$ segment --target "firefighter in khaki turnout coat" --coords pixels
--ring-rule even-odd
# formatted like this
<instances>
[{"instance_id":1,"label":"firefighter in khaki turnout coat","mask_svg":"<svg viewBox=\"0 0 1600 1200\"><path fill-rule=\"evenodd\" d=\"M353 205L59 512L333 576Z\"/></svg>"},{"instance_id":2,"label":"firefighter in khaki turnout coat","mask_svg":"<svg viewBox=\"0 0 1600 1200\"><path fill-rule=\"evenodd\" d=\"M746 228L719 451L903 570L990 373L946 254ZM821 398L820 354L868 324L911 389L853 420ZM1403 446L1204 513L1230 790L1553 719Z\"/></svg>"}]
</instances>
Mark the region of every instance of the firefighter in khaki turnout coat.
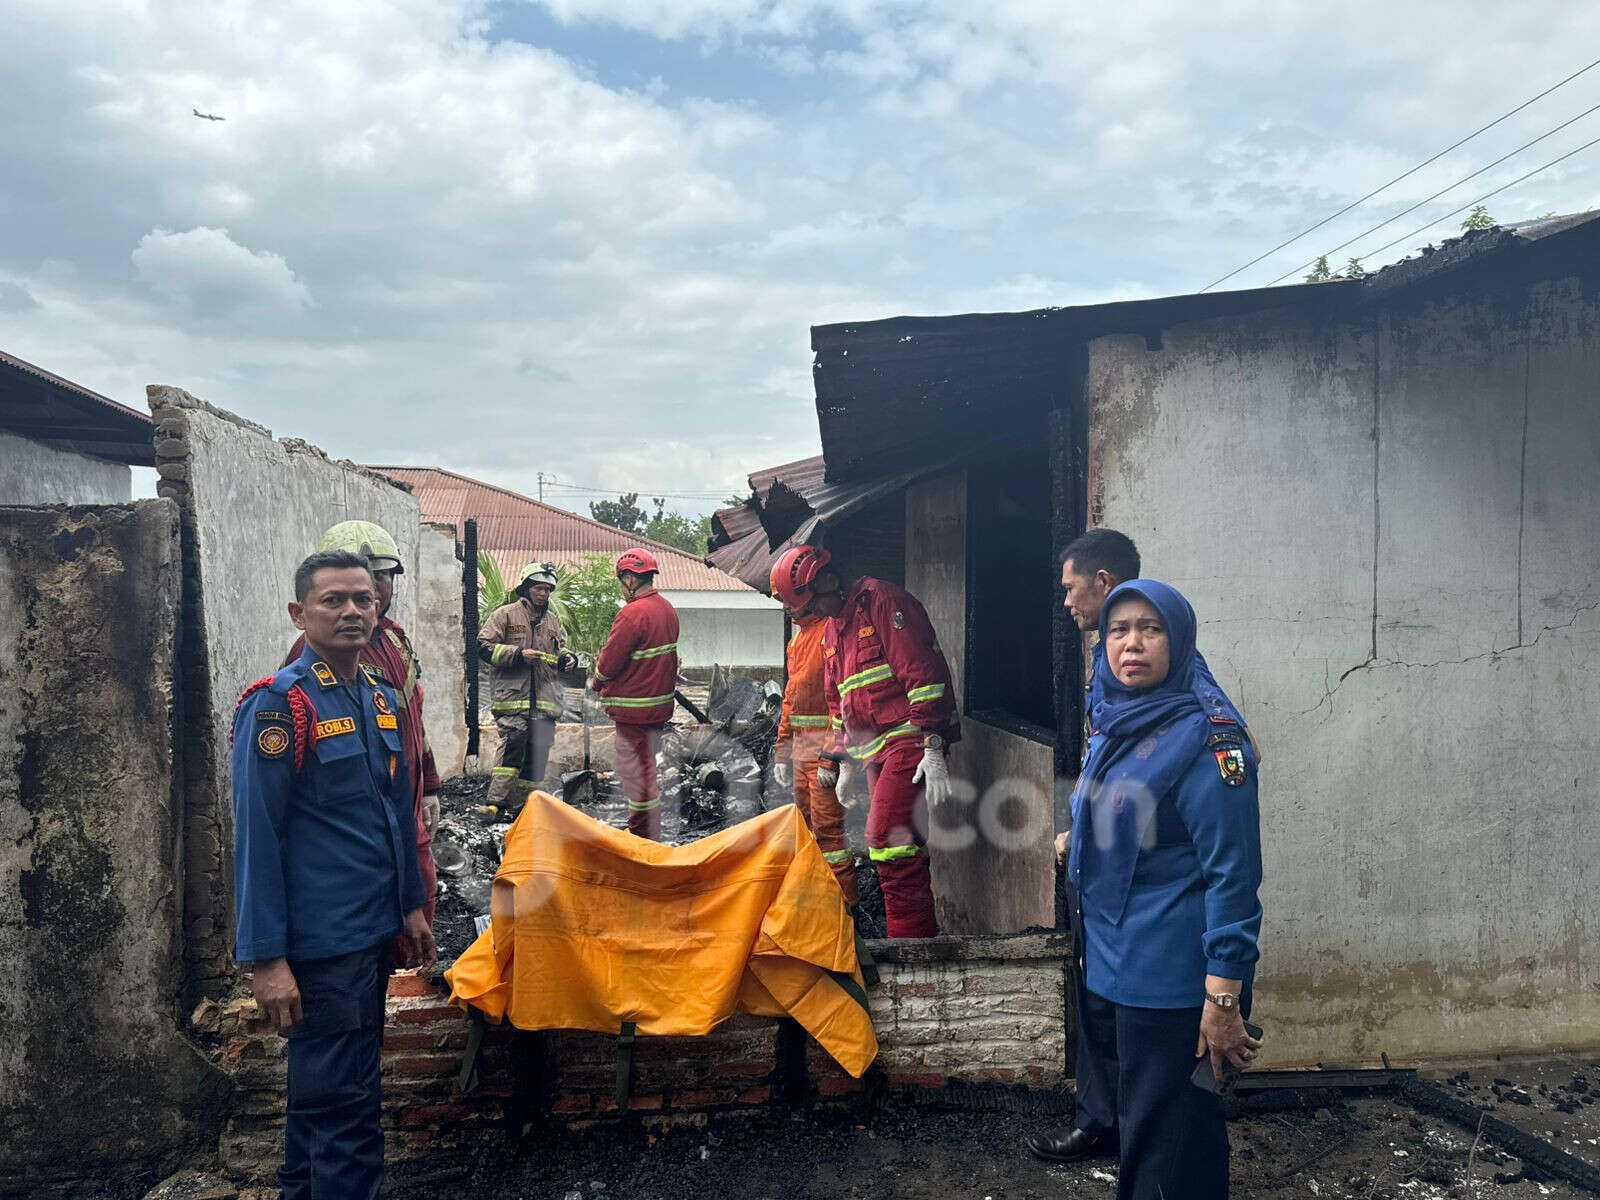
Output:
<instances>
[{"instance_id":1,"label":"firefighter in khaki turnout coat","mask_svg":"<svg viewBox=\"0 0 1600 1200\"><path fill-rule=\"evenodd\" d=\"M826 621L818 615L798 616L796 628L787 648L787 682L774 753L774 780L781 786L793 785L795 806L812 831L851 908L859 900L853 857L846 840L844 811L834 789L822 787L816 777L818 768L827 765L820 757L832 744L823 670L823 643Z\"/></svg>"},{"instance_id":2,"label":"firefighter in khaki turnout coat","mask_svg":"<svg viewBox=\"0 0 1600 1200\"><path fill-rule=\"evenodd\" d=\"M513 590L518 599L495 610L479 632L479 655L492 669L491 709L500 735L499 763L493 768L487 802L503 809L510 805L513 782L519 775L537 785L544 778L555 737L555 725L562 709L562 689L557 673L574 668L578 658L566 650L562 628L548 602L559 579L552 563L530 563L519 572Z\"/></svg>"},{"instance_id":3,"label":"firefighter in khaki turnout coat","mask_svg":"<svg viewBox=\"0 0 1600 1200\"><path fill-rule=\"evenodd\" d=\"M887 933L891 938L936 936L938 930L933 903L926 837L929 806L941 803L950 793L945 750L959 735L949 668L922 605L906 591L886 581L861 576L850 583L826 550L804 544L786 551L773 566L773 593L793 614L826 616L822 650L825 692L834 739L816 775L822 788L843 787L857 762L865 767L871 795L866 834L870 856L877 870L885 900Z\"/></svg>"}]
</instances>

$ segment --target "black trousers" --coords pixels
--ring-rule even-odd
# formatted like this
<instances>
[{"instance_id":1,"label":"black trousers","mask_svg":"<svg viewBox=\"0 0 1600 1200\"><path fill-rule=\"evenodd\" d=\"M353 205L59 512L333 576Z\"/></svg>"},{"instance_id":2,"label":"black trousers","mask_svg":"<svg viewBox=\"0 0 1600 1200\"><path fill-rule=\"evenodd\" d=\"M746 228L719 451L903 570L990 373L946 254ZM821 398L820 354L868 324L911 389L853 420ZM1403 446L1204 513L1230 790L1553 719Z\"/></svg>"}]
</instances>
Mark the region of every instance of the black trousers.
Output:
<instances>
[{"instance_id":1,"label":"black trousers","mask_svg":"<svg viewBox=\"0 0 1600 1200\"><path fill-rule=\"evenodd\" d=\"M380 1056L388 979L392 969L393 938L374 947L336 957L289 961L301 995L303 1021L288 1037L288 1095L284 1163L278 1174L283 1200L376 1200L380 1193L384 1170L384 1143L381 1125Z\"/></svg>"},{"instance_id":2,"label":"black trousers","mask_svg":"<svg viewBox=\"0 0 1600 1200\"><path fill-rule=\"evenodd\" d=\"M1228 1196L1229 1146L1219 1097L1189 1082L1198 1061L1194 1056L1202 1009L1146 1009L1117 1004L1083 988L1080 992L1080 1032L1078 1065L1079 1127L1105 1133L1104 1113L1113 1112L1119 1147L1118 1200L1224 1200Z\"/></svg>"}]
</instances>

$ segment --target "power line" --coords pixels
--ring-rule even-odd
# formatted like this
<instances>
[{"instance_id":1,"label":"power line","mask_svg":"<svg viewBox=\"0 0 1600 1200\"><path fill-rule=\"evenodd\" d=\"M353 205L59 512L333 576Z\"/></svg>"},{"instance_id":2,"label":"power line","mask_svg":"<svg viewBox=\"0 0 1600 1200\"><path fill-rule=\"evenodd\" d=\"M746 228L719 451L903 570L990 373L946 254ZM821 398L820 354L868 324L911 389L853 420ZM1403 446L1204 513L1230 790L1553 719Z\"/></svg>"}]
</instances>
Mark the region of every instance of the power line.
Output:
<instances>
[{"instance_id":1,"label":"power line","mask_svg":"<svg viewBox=\"0 0 1600 1200\"><path fill-rule=\"evenodd\" d=\"M1600 143L1600 136L1502 186L1491 191L1376 249L1360 257L1370 257L1380 253L1423 232L1442 221L1446 220L1538 174L1583 151Z\"/></svg>"},{"instance_id":2,"label":"power line","mask_svg":"<svg viewBox=\"0 0 1600 1200\"><path fill-rule=\"evenodd\" d=\"M722 499L728 496L728 491L683 492L673 491L661 491L635 486L628 488L606 488L564 483L545 479L543 486L547 489L592 494L619 496L633 492L646 497L705 499Z\"/></svg>"},{"instance_id":3,"label":"power line","mask_svg":"<svg viewBox=\"0 0 1600 1200\"><path fill-rule=\"evenodd\" d=\"M1600 58L1579 70L1481 127L1398 176L1243 265L1211 282L1201 289L1202 293L1246 270L1355 208L1419 171L1597 66L1600 66Z\"/></svg>"},{"instance_id":4,"label":"power line","mask_svg":"<svg viewBox=\"0 0 1600 1200\"><path fill-rule=\"evenodd\" d=\"M1413 212L1459 186L1505 162L1525 150L1552 136L1600 109L1599 103L1511 151L1487 165L1478 169L1420 201L1325 252L1320 257L1332 255L1384 227ZM1298 267L1294 268L1273 280L1266 286L1271 286L1315 264L1318 260L1314 258Z\"/></svg>"}]
</instances>

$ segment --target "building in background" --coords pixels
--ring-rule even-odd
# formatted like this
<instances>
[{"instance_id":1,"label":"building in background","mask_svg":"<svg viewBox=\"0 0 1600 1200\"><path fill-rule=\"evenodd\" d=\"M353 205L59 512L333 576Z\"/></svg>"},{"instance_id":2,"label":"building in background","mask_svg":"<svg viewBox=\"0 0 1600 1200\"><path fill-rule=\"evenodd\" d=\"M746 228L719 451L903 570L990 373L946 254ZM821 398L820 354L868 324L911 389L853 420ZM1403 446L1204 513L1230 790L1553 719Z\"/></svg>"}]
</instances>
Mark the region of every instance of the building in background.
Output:
<instances>
[{"instance_id":1,"label":"building in background","mask_svg":"<svg viewBox=\"0 0 1600 1200\"><path fill-rule=\"evenodd\" d=\"M692 672L708 671L713 665L782 674L784 625L781 606L763 594L683 551L646 540L540 501L437 467L377 466L372 468L412 488L426 522L454 526L459 540L465 520L477 521L479 549L492 555L503 576L511 579L519 568L530 561L548 561L565 566L593 553L613 558L631 546L648 545L663 566L656 584L678 610L681 623L679 654L682 667Z\"/></svg>"},{"instance_id":2,"label":"building in background","mask_svg":"<svg viewBox=\"0 0 1600 1200\"><path fill-rule=\"evenodd\" d=\"M0 350L0 505L98 504L126 503L131 497L131 466L155 467L151 417Z\"/></svg>"},{"instance_id":3,"label":"building in background","mask_svg":"<svg viewBox=\"0 0 1600 1200\"><path fill-rule=\"evenodd\" d=\"M1051 920L1054 833L1082 753L1083 644L1060 604L1059 553L1086 526L1118 527L1138 542L1146 574L1178 585L1198 609L1200 647L1261 741L1266 920L1255 1002L1270 1018L1275 1062L1345 1062L1596 1046L1600 935L1591 916L1600 780L1599 708L1592 685L1600 660L1600 212L1475 231L1364 279L1015 313L882 320L814 328L816 402L824 458L753 474L754 499L716 514L711 560L750 581L783 546L808 539L887 556L897 529L904 584L926 604L949 657L964 715L950 770L974 789L932 816L933 825L987 833L933 859L941 925L950 932L1008 931Z\"/></svg>"}]
</instances>

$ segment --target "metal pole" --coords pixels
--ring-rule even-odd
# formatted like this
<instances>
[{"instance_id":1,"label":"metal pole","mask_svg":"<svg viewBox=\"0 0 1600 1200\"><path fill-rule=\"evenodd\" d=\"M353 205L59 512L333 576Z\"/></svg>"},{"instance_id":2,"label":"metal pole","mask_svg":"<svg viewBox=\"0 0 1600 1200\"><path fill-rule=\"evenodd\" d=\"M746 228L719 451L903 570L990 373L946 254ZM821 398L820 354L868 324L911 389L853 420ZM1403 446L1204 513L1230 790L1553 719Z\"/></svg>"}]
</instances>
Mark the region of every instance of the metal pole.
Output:
<instances>
[{"instance_id":1,"label":"metal pole","mask_svg":"<svg viewBox=\"0 0 1600 1200\"><path fill-rule=\"evenodd\" d=\"M466 688L465 716L467 736L466 755L476 757L479 752L479 661L477 647L479 627L478 550L477 521L468 518L463 524L463 617Z\"/></svg>"}]
</instances>

